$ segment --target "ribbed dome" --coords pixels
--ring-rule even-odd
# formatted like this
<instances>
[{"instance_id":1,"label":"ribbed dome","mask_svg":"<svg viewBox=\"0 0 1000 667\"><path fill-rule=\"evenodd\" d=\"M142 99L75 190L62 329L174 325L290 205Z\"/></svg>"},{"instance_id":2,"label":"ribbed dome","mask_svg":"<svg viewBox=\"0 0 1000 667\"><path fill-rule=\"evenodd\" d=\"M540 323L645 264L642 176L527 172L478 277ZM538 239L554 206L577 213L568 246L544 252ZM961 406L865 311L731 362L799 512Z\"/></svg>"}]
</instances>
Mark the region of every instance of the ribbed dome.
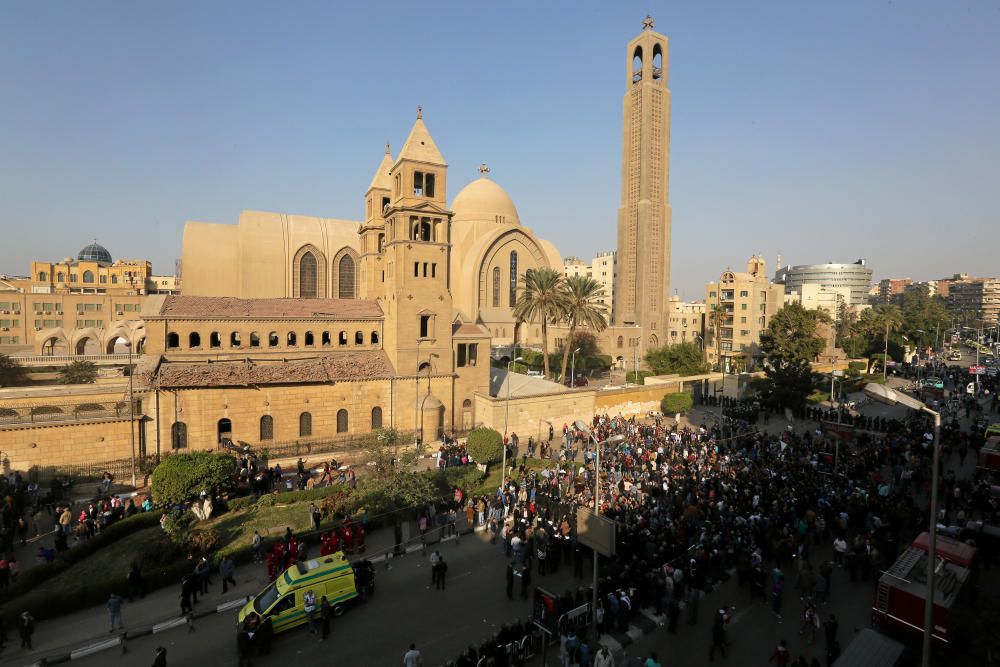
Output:
<instances>
[{"instance_id":1,"label":"ribbed dome","mask_svg":"<svg viewBox=\"0 0 1000 667\"><path fill-rule=\"evenodd\" d=\"M513 201L503 188L490 179L484 176L471 183L459 192L452 202L451 207L456 221L475 221L500 222L519 225L520 223L517 211Z\"/></svg>"},{"instance_id":2,"label":"ribbed dome","mask_svg":"<svg viewBox=\"0 0 1000 667\"><path fill-rule=\"evenodd\" d=\"M112 257L109 250L95 242L84 247L79 253L77 259L80 261L95 261L110 264L112 263Z\"/></svg>"}]
</instances>

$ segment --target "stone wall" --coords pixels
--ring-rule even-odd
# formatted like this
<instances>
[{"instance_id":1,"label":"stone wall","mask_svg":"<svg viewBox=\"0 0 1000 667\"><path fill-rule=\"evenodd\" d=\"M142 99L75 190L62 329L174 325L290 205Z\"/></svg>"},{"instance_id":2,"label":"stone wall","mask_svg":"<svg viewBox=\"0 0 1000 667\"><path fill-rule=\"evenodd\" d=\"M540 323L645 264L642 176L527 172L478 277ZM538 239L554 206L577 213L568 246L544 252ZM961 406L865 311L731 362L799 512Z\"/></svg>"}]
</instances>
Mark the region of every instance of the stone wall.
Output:
<instances>
[{"instance_id":1,"label":"stone wall","mask_svg":"<svg viewBox=\"0 0 1000 667\"><path fill-rule=\"evenodd\" d=\"M518 433L520 439L526 443L528 436L534 436L537 440L541 434L547 436L549 422L560 433L563 423L570 423L576 419L590 419L594 413L594 397L597 392L592 389L578 389L568 391L511 398L509 404L509 420L507 424L507 433ZM508 411L506 398L496 398L477 393L474 400L476 419L502 433L503 434Z\"/></svg>"},{"instance_id":2,"label":"stone wall","mask_svg":"<svg viewBox=\"0 0 1000 667\"><path fill-rule=\"evenodd\" d=\"M85 422L0 427L0 452L5 470L27 470L35 465L43 468L71 464L94 463L131 457L128 417L121 419L97 420Z\"/></svg>"}]
</instances>

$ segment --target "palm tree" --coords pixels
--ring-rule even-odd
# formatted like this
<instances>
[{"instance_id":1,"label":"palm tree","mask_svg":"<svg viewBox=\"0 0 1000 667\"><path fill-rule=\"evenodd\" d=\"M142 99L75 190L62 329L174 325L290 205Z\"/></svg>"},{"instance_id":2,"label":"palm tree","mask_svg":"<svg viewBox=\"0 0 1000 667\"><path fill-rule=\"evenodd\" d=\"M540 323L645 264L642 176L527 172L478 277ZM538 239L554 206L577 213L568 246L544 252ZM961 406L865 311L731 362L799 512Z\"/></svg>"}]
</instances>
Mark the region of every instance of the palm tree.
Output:
<instances>
[{"instance_id":1,"label":"palm tree","mask_svg":"<svg viewBox=\"0 0 1000 667\"><path fill-rule=\"evenodd\" d=\"M563 285L565 301L562 317L568 324L569 330L563 352L560 379L565 382L567 367L573 342L573 338L578 326L582 324L596 333L603 331L607 326L606 305L599 301L605 294L602 286L592 278L581 275L574 275L565 279Z\"/></svg>"},{"instance_id":2,"label":"palm tree","mask_svg":"<svg viewBox=\"0 0 1000 667\"><path fill-rule=\"evenodd\" d=\"M545 378L550 377L548 350L547 325L549 320L556 320L560 318L565 306L564 276L560 272L547 268L529 269L522 277L521 281L524 287L513 310L514 317L518 320L528 321L538 318L541 322L543 349L543 364Z\"/></svg>"},{"instance_id":3,"label":"palm tree","mask_svg":"<svg viewBox=\"0 0 1000 667\"><path fill-rule=\"evenodd\" d=\"M713 336L716 347L716 361L720 370L722 370L721 347L721 325L728 315L727 311L719 304L711 304L709 315L709 320L713 327Z\"/></svg>"},{"instance_id":4,"label":"palm tree","mask_svg":"<svg viewBox=\"0 0 1000 667\"><path fill-rule=\"evenodd\" d=\"M903 316L900 308L892 304L879 304L872 309L872 315L868 320L868 331L865 333L873 339L881 334L884 340L885 351L883 361L883 371L887 365L888 358L888 338L890 334L899 331L903 325Z\"/></svg>"}]
</instances>

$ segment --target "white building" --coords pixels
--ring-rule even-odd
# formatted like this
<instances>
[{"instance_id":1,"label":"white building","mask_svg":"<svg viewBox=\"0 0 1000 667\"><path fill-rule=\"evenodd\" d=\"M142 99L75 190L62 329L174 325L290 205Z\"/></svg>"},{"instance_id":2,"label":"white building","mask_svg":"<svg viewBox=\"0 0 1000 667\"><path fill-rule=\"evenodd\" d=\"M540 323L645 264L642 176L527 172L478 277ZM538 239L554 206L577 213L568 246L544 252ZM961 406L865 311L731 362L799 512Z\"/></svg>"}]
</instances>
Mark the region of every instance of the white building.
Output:
<instances>
[{"instance_id":1,"label":"white building","mask_svg":"<svg viewBox=\"0 0 1000 667\"><path fill-rule=\"evenodd\" d=\"M598 300L607 306L608 317L613 312L615 275L616 271L616 254L613 250L597 254L589 264L577 257L567 257L564 261L563 271L565 276L583 275L592 278L603 287L605 296Z\"/></svg>"}]
</instances>

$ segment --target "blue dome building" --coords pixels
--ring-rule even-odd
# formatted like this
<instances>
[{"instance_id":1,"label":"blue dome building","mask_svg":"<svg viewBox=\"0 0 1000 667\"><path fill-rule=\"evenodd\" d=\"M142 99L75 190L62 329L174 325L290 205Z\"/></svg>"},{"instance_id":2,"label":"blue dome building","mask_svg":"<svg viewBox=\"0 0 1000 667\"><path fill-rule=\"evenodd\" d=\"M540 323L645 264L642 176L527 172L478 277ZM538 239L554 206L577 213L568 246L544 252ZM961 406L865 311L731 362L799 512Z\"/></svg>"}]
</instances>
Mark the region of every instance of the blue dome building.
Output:
<instances>
[{"instance_id":1,"label":"blue dome building","mask_svg":"<svg viewBox=\"0 0 1000 667\"><path fill-rule=\"evenodd\" d=\"M95 261L106 264L111 264L113 260L111 255L108 250L95 241L82 249L78 254L77 260L82 261Z\"/></svg>"}]
</instances>

